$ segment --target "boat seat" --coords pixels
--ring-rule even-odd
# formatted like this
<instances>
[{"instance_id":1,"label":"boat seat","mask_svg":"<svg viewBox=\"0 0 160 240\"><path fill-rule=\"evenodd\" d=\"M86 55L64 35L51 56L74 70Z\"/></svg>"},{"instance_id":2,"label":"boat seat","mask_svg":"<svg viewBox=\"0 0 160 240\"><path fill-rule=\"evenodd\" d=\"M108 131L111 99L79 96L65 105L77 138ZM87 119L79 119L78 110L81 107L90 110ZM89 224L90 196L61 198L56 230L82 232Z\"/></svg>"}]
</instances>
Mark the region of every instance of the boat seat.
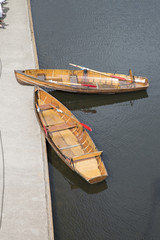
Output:
<instances>
[{"instance_id":1,"label":"boat seat","mask_svg":"<svg viewBox=\"0 0 160 240\"><path fill-rule=\"evenodd\" d=\"M102 151L97 151L99 152L93 152L89 153L74 157L72 159L74 162L79 161L85 160L91 158L100 156L102 153Z\"/></svg>"},{"instance_id":2,"label":"boat seat","mask_svg":"<svg viewBox=\"0 0 160 240\"><path fill-rule=\"evenodd\" d=\"M45 105L41 105L37 106L39 107L41 111L46 110L52 109L53 107L49 104L43 104Z\"/></svg>"},{"instance_id":3,"label":"boat seat","mask_svg":"<svg viewBox=\"0 0 160 240\"><path fill-rule=\"evenodd\" d=\"M45 105L40 105L38 106L42 112L43 111L53 109L54 109L52 105L50 104L43 104ZM58 109L60 107L56 106L54 107Z\"/></svg>"},{"instance_id":4,"label":"boat seat","mask_svg":"<svg viewBox=\"0 0 160 240\"><path fill-rule=\"evenodd\" d=\"M55 125L47 126L47 130L50 132L55 132L64 130L69 129L76 127L78 126L74 123L68 124L70 123L62 123L60 124Z\"/></svg>"}]
</instances>

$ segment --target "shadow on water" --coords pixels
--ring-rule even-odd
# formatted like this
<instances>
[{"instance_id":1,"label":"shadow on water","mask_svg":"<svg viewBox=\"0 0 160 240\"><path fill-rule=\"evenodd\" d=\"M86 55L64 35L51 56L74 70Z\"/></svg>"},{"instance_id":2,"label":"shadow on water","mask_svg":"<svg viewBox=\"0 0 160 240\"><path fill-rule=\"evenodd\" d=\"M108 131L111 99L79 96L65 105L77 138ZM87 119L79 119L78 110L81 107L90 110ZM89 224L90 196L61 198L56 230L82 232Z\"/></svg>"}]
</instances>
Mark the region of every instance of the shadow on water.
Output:
<instances>
[{"instance_id":1,"label":"shadow on water","mask_svg":"<svg viewBox=\"0 0 160 240\"><path fill-rule=\"evenodd\" d=\"M125 102L130 102L131 107L133 104L134 106L134 101L148 97L148 95L146 91L135 92L131 93L116 94L108 95L90 95L84 94L70 93L57 91L53 91L49 93L60 101L67 107L71 110L80 110L86 112L96 113L96 110L92 108L105 105L109 105L114 104Z\"/></svg>"},{"instance_id":2,"label":"shadow on water","mask_svg":"<svg viewBox=\"0 0 160 240\"><path fill-rule=\"evenodd\" d=\"M80 189L89 194L96 194L105 190L108 188L106 181L104 181L101 183L91 185L84 180L76 173L71 170L59 157L50 146L47 142L47 145L48 159L51 165L62 175L65 180L69 183L71 190Z\"/></svg>"},{"instance_id":3,"label":"shadow on water","mask_svg":"<svg viewBox=\"0 0 160 240\"><path fill-rule=\"evenodd\" d=\"M152 189L153 193L152 194L152 200L149 215L149 221L147 223L146 228L144 234L144 239L153 239L151 235L154 233L154 239L159 239L159 231L160 217L160 213L158 209L159 209L160 205L160 178L158 178L153 182Z\"/></svg>"}]
</instances>

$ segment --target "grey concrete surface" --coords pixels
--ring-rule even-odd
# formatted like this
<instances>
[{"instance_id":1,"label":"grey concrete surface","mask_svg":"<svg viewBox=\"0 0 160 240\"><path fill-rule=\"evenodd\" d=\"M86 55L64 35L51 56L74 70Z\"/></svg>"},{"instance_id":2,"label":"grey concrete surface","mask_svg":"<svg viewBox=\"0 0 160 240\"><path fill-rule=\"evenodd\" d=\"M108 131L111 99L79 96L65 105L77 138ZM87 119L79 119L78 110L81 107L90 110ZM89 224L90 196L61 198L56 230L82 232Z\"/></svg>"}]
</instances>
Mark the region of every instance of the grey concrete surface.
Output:
<instances>
[{"instance_id":1,"label":"grey concrete surface","mask_svg":"<svg viewBox=\"0 0 160 240\"><path fill-rule=\"evenodd\" d=\"M4 6L6 11L6 17L4 21L6 25L4 29L0 29L0 57L2 64L2 74L0 80L0 129L1 135L0 154L0 239L3 240L33 240L44 240L53 239L52 218L50 200L49 184L46 153L44 136L42 134L35 115L33 105L33 87L25 86L21 86L16 80L14 74L14 69L18 69L35 68L35 59L29 22L28 5L27 0L8 0Z\"/></svg>"}]
</instances>

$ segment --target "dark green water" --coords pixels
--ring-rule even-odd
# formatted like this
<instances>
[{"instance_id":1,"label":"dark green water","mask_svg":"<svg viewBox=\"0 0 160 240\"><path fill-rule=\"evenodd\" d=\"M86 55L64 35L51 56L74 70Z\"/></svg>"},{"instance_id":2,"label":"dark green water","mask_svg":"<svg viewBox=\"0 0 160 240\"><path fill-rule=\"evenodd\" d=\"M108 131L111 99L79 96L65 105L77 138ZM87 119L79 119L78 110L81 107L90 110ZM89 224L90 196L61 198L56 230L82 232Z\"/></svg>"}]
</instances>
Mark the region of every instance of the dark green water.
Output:
<instances>
[{"instance_id":1,"label":"dark green water","mask_svg":"<svg viewBox=\"0 0 160 240\"><path fill-rule=\"evenodd\" d=\"M98 1L94 0L61 0L57 1L53 0L40 1L32 0L31 3L40 68L69 68L69 62L74 63L94 69L109 72L127 73L130 67L134 74L145 76L149 79L150 87L146 92L116 95L92 96L55 92L51 94L61 101L75 114L80 121L92 127L93 131L90 134L99 150L103 150L103 161L110 175L105 182L92 186L88 184L64 165L51 148L48 145L49 166L52 200L55 240L98 240L160 240L160 234L160 114L160 17L159 13L160 7L160 0L131 1L123 0L117 1L102 0Z\"/></svg>"}]
</instances>

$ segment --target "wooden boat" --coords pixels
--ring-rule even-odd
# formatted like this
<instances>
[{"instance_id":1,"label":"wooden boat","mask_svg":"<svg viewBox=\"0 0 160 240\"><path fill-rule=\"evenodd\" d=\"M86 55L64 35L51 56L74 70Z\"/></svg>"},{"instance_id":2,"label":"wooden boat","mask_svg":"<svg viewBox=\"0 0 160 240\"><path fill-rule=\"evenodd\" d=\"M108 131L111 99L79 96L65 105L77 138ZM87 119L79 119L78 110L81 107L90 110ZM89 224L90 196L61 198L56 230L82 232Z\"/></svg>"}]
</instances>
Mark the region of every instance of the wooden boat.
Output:
<instances>
[{"instance_id":1,"label":"wooden boat","mask_svg":"<svg viewBox=\"0 0 160 240\"><path fill-rule=\"evenodd\" d=\"M15 75L17 80L20 84L31 85L42 87L50 88L54 90L64 91L71 92L79 93L96 94L111 94L129 92L133 92L148 89L149 85L148 79L144 77L139 77L133 76L131 69L129 75L108 73L100 72L90 69L79 66L84 70L75 70L53 69L33 69L21 71L15 71ZM72 64L74 66L78 66L73 64Z\"/></svg>"},{"instance_id":2,"label":"wooden boat","mask_svg":"<svg viewBox=\"0 0 160 240\"><path fill-rule=\"evenodd\" d=\"M84 179L91 184L103 181L108 175L105 167L102 161L101 157L102 151L98 151L90 136L84 128L84 127L90 130L90 127L82 123L80 123L76 117L60 102L55 98L43 90L39 88L35 88L35 108L38 119L48 141L52 147L60 157L71 169L79 174Z\"/></svg>"}]
</instances>

